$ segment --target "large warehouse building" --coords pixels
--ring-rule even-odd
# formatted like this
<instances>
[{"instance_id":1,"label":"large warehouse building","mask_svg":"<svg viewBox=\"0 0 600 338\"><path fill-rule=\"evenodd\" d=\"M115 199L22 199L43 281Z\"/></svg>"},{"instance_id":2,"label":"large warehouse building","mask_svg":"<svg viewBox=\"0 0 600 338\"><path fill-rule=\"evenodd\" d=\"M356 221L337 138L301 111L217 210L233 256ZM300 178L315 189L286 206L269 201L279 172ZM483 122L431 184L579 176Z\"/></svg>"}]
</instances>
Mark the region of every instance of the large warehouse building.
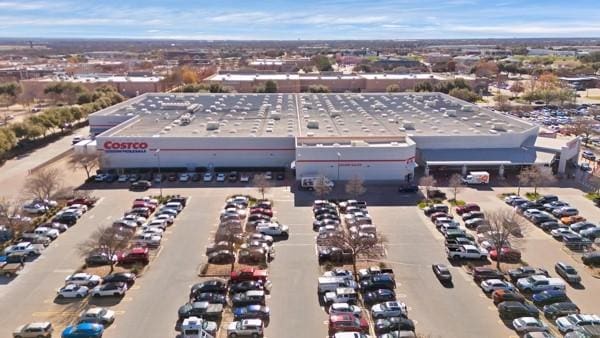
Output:
<instances>
[{"instance_id":1,"label":"large warehouse building","mask_svg":"<svg viewBox=\"0 0 600 338\"><path fill-rule=\"evenodd\" d=\"M90 127L95 140L78 143L76 151L101 152L103 169L162 168L185 168L190 171L230 168L296 168L296 178L314 175L324 175L334 180L346 180L356 176L369 180L412 180L416 166L426 173L443 168L450 168L465 173L469 170L486 169L502 176L505 170L525 165L557 163L558 171L564 171L566 161L578 155L579 143L577 139L569 143L538 138L538 127L525 121L484 109L440 93L346 94L153 94L148 93L90 115Z\"/></svg>"}]
</instances>

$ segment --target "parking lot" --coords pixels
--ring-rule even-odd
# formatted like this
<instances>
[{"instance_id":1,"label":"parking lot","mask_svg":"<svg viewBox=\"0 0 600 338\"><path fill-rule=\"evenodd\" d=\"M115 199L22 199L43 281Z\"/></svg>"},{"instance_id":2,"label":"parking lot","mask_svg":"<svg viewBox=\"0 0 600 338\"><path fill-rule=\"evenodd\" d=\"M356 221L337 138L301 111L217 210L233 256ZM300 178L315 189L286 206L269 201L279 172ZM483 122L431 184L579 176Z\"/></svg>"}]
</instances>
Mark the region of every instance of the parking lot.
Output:
<instances>
[{"instance_id":1,"label":"parking lot","mask_svg":"<svg viewBox=\"0 0 600 338\"><path fill-rule=\"evenodd\" d=\"M442 236L415 205L413 196L396 194L387 199L372 188L365 197L368 201L373 194L369 210L380 232L388 238L386 264L395 270L398 298L409 306L409 317L415 321L417 332L434 337L509 337L517 335L500 321L495 307L462 267L450 267L455 281L451 289L440 284L431 271L431 263L447 263ZM176 193L189 196L188 206L173 226L169 228L155 259L123 299L109 307L117 312L116 322L107 329L104 337L176 337L174 326L177 319L177 309L186 302L190 286L201 280L198 274L205 260L204 247L208 244L220 210L226 197L233 194L258 194L255 188L229 187L225 184L221 187L165 187L163 194ZM320 309L316 291L316 279L321 273L315 255L315 233L312 229L312 215L308 193L292 194L286 186L271 189L267 196L273 200L277 219L291 228L289 240L277 243L276 259L268 266L273 288L267 305L271 308L271 321L265 332L267 337L327 337L327 314ZM147 192L137 193L121 189L98 189L92 193L101 199L96 207L83 216L80 222L48 247L36 261L29 263L17 278L0 286L0 309L4 314L0 319L0 336L9 336L15 326L32 321L49 320L58 325L80 311L82 303L66 306L53 303L56 289L64 284L64 277L82 265L83 259L75 247L96 228L109 223L129 207L135 197L158 194L158 189L154 188ZM583 267L578 258L542 231L532 226L523 249L523 259L533 266L545 267L552 275L554 262L561 260L571 263L581 272L584 288L576 289L568 287L568 295L585 313L600 313L600 304L590 296L600 294L600 283ZM459 199L478 202L484 210L507 207L496 195L513 189L499 188L492 190L466 189L460 193ZM575 206L592 221L598 209L579 190L567 188L544 189L543 193L554 193ZM383 188L387 195L394 193Z\"/></svg>"}]
</instances>

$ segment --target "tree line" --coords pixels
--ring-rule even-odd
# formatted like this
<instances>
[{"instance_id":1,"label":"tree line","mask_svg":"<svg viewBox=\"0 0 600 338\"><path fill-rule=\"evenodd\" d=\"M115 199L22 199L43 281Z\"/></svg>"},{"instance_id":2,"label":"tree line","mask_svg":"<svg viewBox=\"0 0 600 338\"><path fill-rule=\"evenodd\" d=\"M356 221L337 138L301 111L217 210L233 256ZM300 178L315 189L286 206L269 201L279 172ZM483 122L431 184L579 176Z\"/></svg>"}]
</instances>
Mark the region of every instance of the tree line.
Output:
<instances>
[{"instance_id":1,"label":"tree line","mask_svg":"<svg viewBox=\"0 0 600 338\"><path fill-rule=\"evenodd\" d=\"M11 152L22 142L27 142L47 137L56 132L62 132L73 124L86 119L89 114L108 107L125 100L113 87L107 86L100 87L91 92L79 85L67 83L58 83L47 86L44 92L52 97L56 103L68 103L68 106L60 106L46 109L41 113L27 117L24 121L10 124L0 128L0 160L6 160ZM6 85L0 87L5 88Z\"/></svg>"}]
</instances>

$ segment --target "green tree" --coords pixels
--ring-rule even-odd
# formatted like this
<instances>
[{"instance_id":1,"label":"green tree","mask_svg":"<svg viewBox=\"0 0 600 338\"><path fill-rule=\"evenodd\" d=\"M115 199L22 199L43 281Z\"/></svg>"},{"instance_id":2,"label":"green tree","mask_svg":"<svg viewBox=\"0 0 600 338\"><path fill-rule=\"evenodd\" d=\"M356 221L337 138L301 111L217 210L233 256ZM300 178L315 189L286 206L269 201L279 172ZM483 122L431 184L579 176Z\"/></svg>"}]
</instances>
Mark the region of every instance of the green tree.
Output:
<instances>
[{"instance_id":1,"label":"green tree","mask_svg":"<svg viewBox=\"0 0 600 338\"><path fill-rule=\"evenodd\" d=\"M264 92L267 93L277 93L278 89L277 83L276 82L272 80L269 80L265 82L264 87Z\"/></svg>"},{"instance_id":2,"label":"green tree","mask_svg":"<svg viewBox=\"0 0 600 338\"><path fill-rule=\"evenodd\" d=\"M453 88L449 93L449 95L468 102L476 102L480 100L481 100L481 96L469 89L461 88Z\"/></svg>"},{"instance_id":3,"label":"green tree","mask_svg":"<svg viewBox=\"0 0 600 338\"><path fill-rule=\"evenodd\" d=\"M429 82L419 82L421 83L417 83L413 88L414 91L417 92L430 92L434 91L434 89L433 85Z\"/></svg>"},{"instance_id":4,"label":"green tree","mask_svg":"<svg viewBox=\"0 0 600 338\"><path fill-rule=\"evenodd\" d=\"M8 107L16 102L18 96L22 90L21 86L16 83L12 82L10 83L0 84L0 102L8 108Z\"/></svg>"},{"instance_id":5,"label":"green tree","mask_svg":"<svg viewBox=\"0 0 600 338\"><path fill-rule=\"evenodd\" d=\"M333 70L332 65L329 58L327 56L318 54L320 55L313 56L312 62L316 67L319 71L331 71Z\"/></svg>"},{"instance_id":6,"label":"green tree","mask_svg":"<svg viewBox=\"0 0 600 338\"><path fill-rule=\"evenodd\" d=\"M48 95L53 98L56 103L63 102L61 103L74 104L78 99L79 95L88 91L80 84L68 82L58 82L60 83L49 84L44 90L44 94Z\"/></svg>"},{"instance_id":7,"label":"green tree","mask_svg":"<svg viewBox=\"0 0 600 338\"><path fill-rule=\"evenodd\" d=\"M330 91L330 90L327 86L323 85L312 85L308 87L308 92L313 93L329 93Z\"/></svg>"}]
</instances>

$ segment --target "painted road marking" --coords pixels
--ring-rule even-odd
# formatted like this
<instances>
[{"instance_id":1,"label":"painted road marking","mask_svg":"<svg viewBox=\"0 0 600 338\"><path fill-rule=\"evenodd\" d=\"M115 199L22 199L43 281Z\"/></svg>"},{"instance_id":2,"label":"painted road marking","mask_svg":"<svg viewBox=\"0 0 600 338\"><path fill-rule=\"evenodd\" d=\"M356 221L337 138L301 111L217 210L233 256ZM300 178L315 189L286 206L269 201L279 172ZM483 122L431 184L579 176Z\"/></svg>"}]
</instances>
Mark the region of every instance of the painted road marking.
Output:
<instances>
[{"instance_id":1,"label":"painted road marking","mask_svg":"<svg viewBox=\"0 0 600 338\"><path fill-rule=\"evenodd\" d=\"M42 312L33 312L32 315L34 317L42 317L54 315L69 316L71 316L78 313L79 312L71 311L44 311Z\"/></svg>"}]
</instances>

